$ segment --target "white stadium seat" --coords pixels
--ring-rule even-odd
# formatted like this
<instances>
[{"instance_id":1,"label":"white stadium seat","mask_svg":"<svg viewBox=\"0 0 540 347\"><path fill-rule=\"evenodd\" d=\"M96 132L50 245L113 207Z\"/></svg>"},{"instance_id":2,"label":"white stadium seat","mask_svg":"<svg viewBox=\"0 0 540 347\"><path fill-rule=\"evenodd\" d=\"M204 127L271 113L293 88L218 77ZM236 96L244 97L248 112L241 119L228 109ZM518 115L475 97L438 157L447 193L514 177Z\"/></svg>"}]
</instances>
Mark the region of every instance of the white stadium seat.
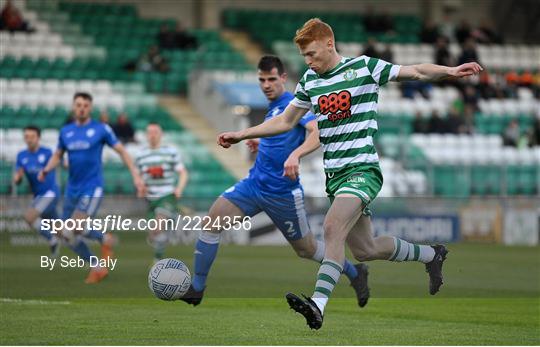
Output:
<instances>
[{"instance_id":1,"label":"white stadium seat","mask_svg":"<svg viewBox=\"0 0 540 347\"><path fill-rule=\"evenodd\" d=\"M78 91L82 91L92 93L93 91L93 87L94 83L90 80L81 80L77 83L77 87L76 87Z\"/></svg>"},{"instance_id":2,"label":"white stadium seat","mask_svg":"<svg viewBox=\"0 0 540 347\"><path fill-rule=\"evenodd\" d=\"M26 81L22 79L10 79L8 83L8 90L14 92L21 92L25 90L26 88Z\"/></svg>"},{"instance_id":3,"label":"white stadium seat","mask_svg":"<svg viewBox=\"0 0 540 347\"><path fill-rule=\"evenodd\" d=\"M17 108L22 105L23 101L23 95L17 92L13 92L8 95L6 95L2 101L3 102L8 105L10 105L12 107Z\"/></svg>"},{"instance_id":4,"label":"white stadium seat","mask_svg":"<svg viewBox=\"0 0 540 347\"><path fill-rule=\"evenodd\" d=\"M5 134L6 136L6 140L8 143L12 143L21 139L22 134L20 129L8 129Z\"/></svg>"},{"instance_id":5,"label":"white stadium seat","mask_svg":"<svg viewBox=\"0 0 540 347\"><path fill-rule=\"evenodd\" d=\"M61 86L60 81L56 80L45 80L43 84L43 90L49 92L54 93L58 93L60 90Z\"/></svg>"},{"instance_id":6,"label":"white stadium seat","mask_svg":"<svg viewBox=\"0 0 540 347\"><path fill-rule=\"evenodd\" d=\"M109 82L107 81L96 81L94 84L93 89L95 92L104 93L110 93L112 92L112 88Z\"/></svg>"},{"instance_id":7,"label":"white stadium seat","mask_svg":"<svg viewBox=\"0 0 540 347\"><path fill-rule=\"evenodd\" d=\"M12 34L11 35L12 41L25 44L29 35L25 32L16 32Z\"/></svg>"},{"instance_id":8,"label":"white stadium seat","mask_svg":"<svg viewBox=\"0 0 540 347\"><path fill-rule=\"evenodd\" d=\"M33 92L41 92L42 88L42 80L38 79L30 79L26 81L26 91Z\"/></svg>"},{"instance_id":9,"label":"white stadium seat","mask_svg":"<svg viewBox=\"0 0 540 347\"><path fill-rule=\"evenodd\" d=\"M109 108L110 107L118 109L124 109L124 107L125 105L123 96L118 94L110 94L108 97L107 101L106 99L106 104Z\"/></svg>"},{"instance_id":10,"label":"white stadium seat","mask_svg":"<svg viewBox=\"0 0 540 347\"><path fill-rule=\"evenodd\" d=\"M43 94L40 89L38 92L37 90L31 91L29 89L22 100L22 103L30 107L35 108L39 103L40 105L40 99Z\"/></svg>"},{"instance_id":11,"label":"white stadium seat","mask_svg":"<svg viewBox=\"0 0 540 347\"><path fill-rule=\"evenodd\" d=\"M534 96L531 90L532 89L521 87L517 90L518 97L519 99L526 100L533 100L534 98Z\"/></svg>"},{"instance_id":12,"label":"white stadium seat","mask_svg":"<svg viewBox=\"0 0 540 347\"><path fill-rule=\"evenodd\" d=\"M4 98L5 93L7 93L8 87L8 80L4 79L0 79L0 97Z\"/></svg>"},{"instance_id":13,"label":"white stadium seat","mask_svg":"<svg viewBox=\"0 0 540 347\"><path fill-rule=\"evenodd\" d=\"M63 92L64 93L73 94L77 89L77 85L76 81L70 80L66 80L62 82L61 89Z\"/></svg>"}]
</instances>

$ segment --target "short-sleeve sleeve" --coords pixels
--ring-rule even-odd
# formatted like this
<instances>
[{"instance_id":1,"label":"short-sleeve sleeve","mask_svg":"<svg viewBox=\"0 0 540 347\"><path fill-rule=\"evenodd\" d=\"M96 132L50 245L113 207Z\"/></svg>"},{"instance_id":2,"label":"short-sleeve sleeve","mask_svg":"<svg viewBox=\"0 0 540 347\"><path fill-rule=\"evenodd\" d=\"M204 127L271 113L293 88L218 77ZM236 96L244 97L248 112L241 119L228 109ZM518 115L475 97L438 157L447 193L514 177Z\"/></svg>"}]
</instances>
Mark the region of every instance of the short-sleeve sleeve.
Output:
<instances>
[{"instance_id":1,"label":"short-sleeve sleeve","mask_svg":"<svg viewBox=\"0 0 540 347\"><path fill-rule=\"evenodd\" d=\"M68 150L67 149L66 145L63 139L63 135L62 137L63 132L61 131L60 130L58 140L58 144L57 149L64 151Z\"/></svg>"},{"instance_id":2,"label":"short-sleeve sleeve","mask_svg":"<svg viewBox=\"0 0 540 347\"><path fill-rule=\"evenodd\" d=\"M23 168L22 161L22 152L21 152L17 154L16 162L15 166L15 170L17 171L22 168Z\"/></svg>"},{"instance_id":3,"label":"short-sleeve sleeve","mask_svg":"<svg viewBox=\"0 0 540 347\"><path fill-rule=\"evenodd\" d=\"M134 163L135 165L139 171L142 171L141 159L143 155L144 151L145 150L139 150L136 154L134 158Z\"/></svg>"},{"instance_id":4,"label":"short-sleeve sleeve","mask_svg":"<svg viewBox=\"0 0 540 347\"><path fill-rule=\"evenodd\" d=\"M53 151L48 148L46 148L44 152L45 156L45 164L47 164L50 159L51 158L53 153L51 152Z\"/></svg>"},{"instance_id":5,"label":"short-sleeve sleeve","mask_svg":"<svg viewBox=\"0 0 540 347\"><path fill-rule=\"evenodd\" d=\"M313 113L309 112L308 112L300 119L299 124L304 127L305 127L306 124L316 119L315 115Z\"/></svg>"},{"instance_id":6,"label":"short-sleeve sleeve","mask_svg":"<svg viewBox=\"0 0 540 347\"><path fill-rule=\"evenodd\" d=\"M179 151L175 148L174 149L173 156L173 160L175 164L175 170L178 171L182 170L185 168L182 157Z\"/></svg>"},{"instance_id":7,"label":"short-sleeve sleeve","mask_svg":"<svg viewBox=\"0 0 540 347\"><path fill-rule=\"evenodd\" d=\"M307 109L311 109L311 101L305 89L305 80L303 77L298 83L295 90L295 95L294 99L292 99L290 103L295 106L301 108Z\"/></svg>"},{"instance_id":8,"label":"short-sleeve sleeve","mask_svg":"<svg viewBox=\"0 0 540 347\"><path fill-rule=\"evenodd\" d=\"M367 66L370 73L373 78L378 85L382 86L386 84L387 82L395 80L398 76L401 66L399 65L395 65L384 60L370 57L367 57Z\"/></svg>"},{"instance_id":9,"label":"short-sleeve sleeve","mask_svg":"<svg viewBox=\"0 0 540 347\"><path fill-rule=\"evenodd\" d=\"M111 147L115 146L119 141L118 140L111 127L107 124L103 124L104 130L105 128L104 139L105 143Z\"/></svg>"}]
</instances>

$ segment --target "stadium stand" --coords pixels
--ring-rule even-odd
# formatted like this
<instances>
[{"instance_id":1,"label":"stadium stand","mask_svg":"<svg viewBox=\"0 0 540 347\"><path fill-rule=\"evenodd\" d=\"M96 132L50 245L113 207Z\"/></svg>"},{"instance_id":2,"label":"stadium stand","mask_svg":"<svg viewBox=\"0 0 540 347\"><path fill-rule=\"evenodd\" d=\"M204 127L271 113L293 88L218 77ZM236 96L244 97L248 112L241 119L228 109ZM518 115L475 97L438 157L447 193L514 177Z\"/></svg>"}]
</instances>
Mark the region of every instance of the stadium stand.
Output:
<instances>
[{"instance_id":1,"label":"stadium stand","mask_svg":"<svg viewBox=\"0 0 540 347\"><path fill-rule=\"evenodd\" d=\"M214 68L245 69L249 67L242 56L221 39L217 32L201 30L192 32L203 44L196 50L164 50L163 55L171 61L169 72L139 71L131 74L122 68L128 60L137 57L155 43L158 29L164 23L175 25L175 21L139 18L133 5L78 3L47 1L16 2L24 16L35 30L31 32L0 32L2 43L0 67L0 90L2 97L0 101L0 143L2 150L0 173L2 194L9 194L13 164L17 151L21 150L22 128L29 124L34 124L44 129L42 143L52 148L56 146L58 129L68 120L73 92L83 90L92 93L94 97L93 119L98 119L101 112L106 111L113 123L120 113L127 113L137 131L136 137L139 143L144 142L143 130L149 122L158 122L166 131L166 139L180 148L191 175L192 184L186 188L185 195L189 205L204 209L209 202L233 182L233 178L192 134L188 131L159 104L157 93L178 93L186 90L188 74L195 68ZM107 193L125 194L134 192L129 174L109 149L104 154L106 187ZM128 144L127 149L133 154L140 148L141 144ZM28 185L21 185L16 191L20 194L28 194ZM63 173L60 178L64 182L67 174ZM210 64L216 58L217 64Z\"/></svg>"},{"instance_id":2,"label":"stadium stand","mask_svg":"<svg viewBox=\"0 0 540 347\"><path fill-rule=\"evenodd\" d=\"M399 196L431 194L446 196L492 195L532 195L540 193L540 151L538 147L525 148L527 141L523 141L519 148L503 147L502 135L508 124L515 120L523 137L534 128L535 118L540 119L540 46L520 44L498 44L474 45L479 60L488 72L470 84L449 84L420 86L408 85L413 90L400 90L398 85L390 84L381 89L379 100L379 137L377 142L385 158L380 162L385 168L385 190L380 194L384 196ZM319 17L333 27L340 53L346 56L363 55L368 39L373 39L375 52L390 52L392 62L405 65L423 62L436 62L437 46L421 42L422 20L413 16L395 16L387 18L393 23L391 30L370 31L372 18L353 13L310 13L229 9L223 12L222 23L227 27L247 32L264 47L272 50L286 62L289 68L298 78L307 67L292 40L295 30L306 20L312 17ZM443 130L446 134L413 134L416 116L427 124L435 113L441 117L441 123L450 123L449 114L455 114L462 127L452 130ZM316 158L311 164L305 165L304 181L323 183L323 179L315 174L321 168ZM283 25L283 30L269 30L260 19L278 19ZM453 42L447 46L451 57L458 58L465 46ZM472 85L474 96L466 100L465 89ZM480 89L494 89L487 92Z\"/></svg>"},{"instance_id":3,"label":"stadium stand","mask_svg":"<svg viewBox=\"0 0 540 347\"><path fill-rule=\"evenodd\" d=\"M44 128L44 143L54 147L58 128L67 120L73 91L88 90L95 96L94 119L105 110L113 123L120 113L126 112L137 131L136 137L140 142L144 137L141 132L149 122L156 121L165 127L168 140L180 146L192 175L185 195L215 197L234 180L199 141L159 104L159 94L189 92L187 88L212 91L200 109L206 117L219 117L211 123L216 129L237 127L243 115L265 109L266 101L259 91L253 71L241 52L234 49L216 30L187 30L199 43L197 47L166 49L159 52L169 67L164 71L126 70L126 63L136 61L158 42L157 36L162 26L177 27L176 20L141 18L134 5L53 1L17 2L25 19L31 24L32 32L0 33L4 48L0 52L0 100L2 159L0 167L3 194L8 193L10 172L21 134L19 130L30 122ZM381 152L386 184L381 196L434 195L532 195L540 193L540 154L537 147L527 148L503 147L501 135L511 121L516 120L522 135L534 126L535 116L540 118L539 77L540 46L517 44L483 44L476 47L479 59L489 72L487 79L497 89L501 84L507 89L495 91L493 96L477 97L469 119L465 119L464 85L428 85L409 93L391 84L380 90L378 146ZM228 9L222 13L225 27L249 32L252 38L284 59L293 75L302 73L306 67L291 39L295 31L307 18L318 16L332 25L339 41L338 48L342 54L352 56L361 55L369 38L375 38L378 51L388 48L397 64L435 61L436 47L422 42L422 23L419 17L409 15L391 16L392 30L371 31L366 15L351 13L319 13ZM414 134L417 118L428 123L436 112L445 123L456 109L465 128L449 134ZM132 188L115 156L106 150L106 175L109 193L132 193ZM307 196L321 196L325 193L316 188L323 186L320 157L314 155L303 162L303 178ZM457 58L462 50L458 44L452 43L447 46L450 54ZM279 30L265 24L274 20L281 22ZM478 93L482 81L474 81L473 86ZM133 152L140 145L131 143L127 148Z\"/></svg>"},{"instance_id":4,"label":"stadium stand","mask_svg":"<svg viewBox=\"0 0 540 347\"><path fill-rule=\"evenodd\" d=\"M391 33L385 31L376 33L367 31L364 24L365 16L353 13L336 13L303 11L299 12L269 11L227 9L223 13L223 24L227 27L250 32L253 36L267 48L272 48L275 41L284 41L291 42L295 32L308 19L318 17L332 26L337 37L346 42L364 41L371 35L381 42L400 42L415 43L419 42L419 35L422 23L418 17L411 15L398 15L392 17L393 29ZM274 21L280 23L279 29L265 24Z\"/></svg>"},{"instance_id":5,"label":"stadium stand","mask_svg":"<svg viewBox=\"0 0 540 347\"><path fill-rule=\"evenodd\" d=\"M31 34L19 33L12 34L2 33L10 48L2 52L2 76L13 78L30 78L79 79L125 81L137 81L142 83L149 92L170 93L186 92L188 74L195 68L244 70L250 68L242 55L221 39L217 31L205 30L194 30L190 32L202 43L198 49L184 50L175 49L162 52L163 57L171 62L169 72L144 71L128 72L123 67L130 61L137 60L147 49L157 43L157 35L161 25L176 26L176 21L164 19L140 19L133 5L78 3L47 1L28 1L28 9L23 9L24 17L35 19L37 31ZM32 41L35 45L26 45Z\"/></svg>"}]
</instances>

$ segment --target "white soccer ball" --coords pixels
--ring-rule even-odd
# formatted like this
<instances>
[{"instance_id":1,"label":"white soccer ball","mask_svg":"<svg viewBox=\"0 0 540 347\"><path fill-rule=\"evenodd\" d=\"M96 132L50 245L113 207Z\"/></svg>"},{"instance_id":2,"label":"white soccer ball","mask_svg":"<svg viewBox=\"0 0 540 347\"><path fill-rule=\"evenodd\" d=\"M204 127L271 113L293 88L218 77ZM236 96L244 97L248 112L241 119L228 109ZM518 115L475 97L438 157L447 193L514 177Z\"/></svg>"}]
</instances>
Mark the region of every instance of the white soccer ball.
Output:
<instances>
[{"instance_id":1,"label":"white soccer ball","mask_svg":"<svg viewBox=\"0 0 540 347\"><path fill-rule=\"evenodd\" d=\"M191 277L190 272L186 265L181 261L173 258L168 258L160 260L153 265L148 276L148 285L153 294L158 298L164 300L177 300L183 296L188 290L191 284Z\"/></svg>"}]
</instances>

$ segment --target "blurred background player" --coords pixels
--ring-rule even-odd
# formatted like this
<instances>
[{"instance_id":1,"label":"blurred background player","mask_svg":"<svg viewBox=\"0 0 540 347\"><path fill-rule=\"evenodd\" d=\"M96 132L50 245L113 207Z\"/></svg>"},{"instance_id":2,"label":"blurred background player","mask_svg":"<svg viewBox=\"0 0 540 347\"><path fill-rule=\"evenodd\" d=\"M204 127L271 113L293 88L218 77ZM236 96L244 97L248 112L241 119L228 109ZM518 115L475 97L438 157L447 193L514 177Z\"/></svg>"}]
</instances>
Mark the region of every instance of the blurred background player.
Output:
<instances>
[{"instance_id":1,"label":"blurred background player","mask_svg":"<svg viewBox=\"0 0 540 347\"><path fill-rule=\"evenodd\" d=\"M299 159L319 148L319 134L314 115L308 112L299 121L297 125L289 131L280 135L246 142L252 152L259 151L255 163L246 178L224 192L214 203L209 212L210 219L219 225L228 217L238 220L246 216L253 216L261 212L266 213L292 246L298 256L318 262L323 261L325 244L315 239L309 227L304 206L304 193L299 178ZM274 56L263 56L258 63L258 76L260 88L270 103L268 112L265 117L266 122L281 114L294 97L292 93L286 91L285 83L287 78L281 59ZM190 291L181 299L195 306L201 302L206 285L206 279L217 253L222 225L212 232L203 230L195 246L194 275ZM354 265L345 259L342 266L356 293L359 305L364 307L370 294L367 285L367 266L360 264Z\"/></svg>"},{"instance_id":2,"label":"blurred background player","mask_svg":"<svg viewBox=\"0 0 540 347\"><path fill-rule=\"evenodd\" d=\"M56 176L54 172L47 176L46 180L42 182L38 180L38 174L44 167L52 155L52 151L48 148L40 145L41 129L35 126L29 125L24 128L24 141L28 148L17 153L15 172L13 178L13 182L17 184L21 183L23 176L26 176L32 192L34 196L31 206L27 209L24 215L25 221L41 235L47 240L51 251L51 257L57 257L59 252L60 244L58 238L48 230L41 229L41 218L58 219L57 206L60 191L56 181Z\"/></svg>"},{"instance_id":3,"label":"blurred background player","mask_svg":"<svg viewBox=\"0 0 540 347\"><path fill-rule=\"evenodd\" d=\"M129 155L122 144L118 141L112 130L108 125L91 119L90 115L92 110L92 97L89 93L77 92L73 98L73 109L74 121L64 126L60 129L58 148L38 176L41 181L46 180L51 171L59 165L65 152L68 153L69 176L64 198L63 219L71 218L77 220L95 216L103 196L102 150L105 144L112 147L120 156L132 175L134 184L137 188L139 195L143 194L144 185ZM92 253L81 236L96 240L101 244L102 258L113 257L112 248L114 237L109 233L104 234L99 230L86 230L78 231L72 235L67 230L63 230L62 235L75 252L88 262ZM87 283L97 283L107 276L108 272L107 268L93 267L85 281Z\"/></svg>"},{"instance_id":4,"label":"blurred background player","mask_svg":"<svg viewBox=\"0 0 540 347\"><path fill-rule=\"evenodd\" d=\"M363 55L356 58L346 58L337 53L332 27L316 18L308 21L296 33L295 42L309 68L298 83L295 96L281 116L255 127L240 131L221 134L218 138L218 143L226 148L242 140L285 133L297 125L311 108L318 110L318 117L326 177L326 191L332 203L324 221L325 255L318 272L313 296L303 299L289 292L286 297L290 307L304 316L310 329L318 329L322 326L324 310L330 296L344 269L342 265L345 258L346 243L357 260L418 261L424 263L430 279L429 288L430 294L436 294L443 282L442 266L448 252L443 245L431 246L413 244L398 238L387 236L374 237L368 206L376 197L381 189L383 181L377 153L373 144L373 137L377 131L376 113L379 87L392 80L403 81L409 80L434 81L450 78L460 78L477 74L483 69L476 63L469 63L453 68L431 64L405 66L395 65L379 59Z\"/></svg>"},{"instance_id":5,"label":"blurred background player","mask_svg":"<svg viewBox=\"0 0 540 347\"><path fill-rule=\"evenodd\" d=\"M177 149L171 146L166 145L162 145L163 132L161 126L155 123L150 123L146 129L146 133L148 146L144 147L138 155L135 161L145 185L146 198L148 202L148 218L154 218L159 220L166 219L173 219L177 213L177 200L181 198L183 192L188 180L188 172L183 163L180 155ZM149 230L149 242L154 250L154 262L163 258L166 245L168 241L167 230L161 230L165 225L158 224L159 229L155 230Z\"/></svg>"}]
</instances>

